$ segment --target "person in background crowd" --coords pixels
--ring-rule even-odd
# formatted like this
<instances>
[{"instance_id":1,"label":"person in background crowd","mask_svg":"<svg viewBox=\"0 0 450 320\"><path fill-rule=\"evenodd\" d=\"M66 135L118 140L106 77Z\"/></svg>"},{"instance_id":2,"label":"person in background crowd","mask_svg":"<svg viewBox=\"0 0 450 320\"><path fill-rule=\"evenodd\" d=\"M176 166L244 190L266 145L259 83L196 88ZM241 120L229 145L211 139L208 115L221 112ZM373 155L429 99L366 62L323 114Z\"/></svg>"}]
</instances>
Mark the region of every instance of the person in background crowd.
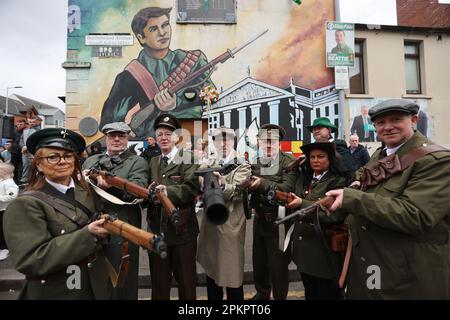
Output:
<instances>
[{"instance_id":1,"label":"person in background crowd","mask_svg":"<svg viewBox=\"0 0 450 320\"><path fill-rule=\"evenodd\" d=\"M98 141L96 141L92 143L89 148L90 150L90 152L88 152L88 156L92 156L94 155L101 154L102 152L102 147L100 142Z\"/></svg>"},{"instance_id":2,"label":"person in background crowd","mask_svg":"<svg viewBox=\"0 0 450 320\"><path fill-rule=\"evenodd\" d=\"M23 165L22 174L20 180L20 184L24 184L28 182L29 174L29 167L32 160L33 156L28 152L26 144L29 137L34 133L40 129L40 119L35 115L30 115L28 119L27 119L29 127L24 129L21 137L20 144L22 148L21 150L22 154L22 167Z\"/></svg>"},{"instance_id":3,"label":"person in background crowd","mask_svg":"<svg viewBox=\"0 0 450 320\"><path fill-rule=\"evenodd\" d=\"M355 134L350 136L349 143L350 144L349 149L353 161L353 165L356 170L365 165L370 159L370 158L369 154L367 150L363 145L359 144L359 140L358 136Z\"/></svg>"},{"instance_id":4,"label":"person in background crowd","mask_svg":"<svg viewBox=\"0 0 450 320\"><path fill-rule=\"evenodd\" d=\"M147 139L147 144L148 144L145 150L141 153L141 157L143 157L148 163L152 157L157 156L161 154L161 151L159 147L156 143L156 141L154 137L152 136L148 136Z\"/></svg>"},{"instance_id":5,"label":"person in background crowd","mask_svg":"<svg viewBox=\"0 0 450 320\"><path fill-rule=\"evenodd\" d=\"M19 189L15 183L13 179L14 172L14 168L12 165L5 163L0 163L0 260L4 260L9 256L9 252L5 240L3 232L3 218L4 212L9 203L17 197Z\"/></svg>"},{"instance_id":6,"label":"person in background crowd","mask_svg":"<svg viewBox=\"0 0 450 320\"><path fill-rule=\"evenodd\" d=\"M11 140L8 140L5 144L5 149L2 153L1 151L1 157L2 157L4 162L7 163L11 163L12 149L13 145Z\"/></svg>"},{"instance_id":7,"label":"person in background crowd","mask_svg":"<svg viewBox=\"0 0 450 320\"><path fill-rule=\"evenodd\" d=\"M23 132L25 128L25 119L18 119L16 123L15 128L13 139L13 144L11 154L11 164L15 167L14 176L14 181L19 185L22 173L22 155L21 150L22 148L20 144L21 139Z\"/></svg>"},{"instance_id":8,"label":"person in background crowd","mask_svg":"<svg viewBox=\"0 0 450 320\"><path fill-rule=\"evenodd\" d=\"M36 132L27 139L27 151L34 155L30 168L30 180L26 192L9 204L4 215L4 233L11 255L14 268L25 275L25 284L20 295L19 299L68 299L72 300L89 299L108 299L110 295L110 286L107 268L103 252L102 241L110 233L103 227L104 219L89 221L99 209L97 197L81 177L81 168L78 161L78 154L84 150L85 144L83 137L75 132L61 128L48 128ZM77 273L75 282L74 272Z\"/></svg>"}]
</instances>

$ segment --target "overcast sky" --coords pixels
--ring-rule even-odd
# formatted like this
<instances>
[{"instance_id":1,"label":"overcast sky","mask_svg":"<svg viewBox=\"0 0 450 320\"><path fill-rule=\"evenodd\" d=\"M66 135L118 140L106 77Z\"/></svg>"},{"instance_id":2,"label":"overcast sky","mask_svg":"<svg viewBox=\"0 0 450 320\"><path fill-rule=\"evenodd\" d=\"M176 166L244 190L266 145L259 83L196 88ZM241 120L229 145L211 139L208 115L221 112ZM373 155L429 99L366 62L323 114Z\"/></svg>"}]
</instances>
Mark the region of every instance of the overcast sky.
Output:
<instances>
[{"instance_id":1,"label":"overcast sky","mask_svg":"<svg viewBox=\"0 0 450 320\"><path fill-rule=\"evenodd\" d=\"M65 71L60 65L65 61L66 49L68 0L0 0L0 95L6 96L7 87L22 86L24 89L10 89L9 94L15 93L64 109L64 103L56 97L65 95Z\"/></svg>"}]
</instances>

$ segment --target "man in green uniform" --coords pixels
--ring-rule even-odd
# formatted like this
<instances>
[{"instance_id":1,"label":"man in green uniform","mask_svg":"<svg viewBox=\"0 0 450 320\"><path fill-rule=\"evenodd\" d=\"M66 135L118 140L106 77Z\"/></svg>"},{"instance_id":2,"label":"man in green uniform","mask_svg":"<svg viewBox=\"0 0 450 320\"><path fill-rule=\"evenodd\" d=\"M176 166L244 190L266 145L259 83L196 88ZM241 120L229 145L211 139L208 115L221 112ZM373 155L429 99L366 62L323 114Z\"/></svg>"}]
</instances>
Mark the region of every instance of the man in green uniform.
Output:
<instances>
[{"instance_id":1,"label":"man in green uniform","mask_svg":"<svg viewBox=\"0 0 450 320\"><path fill-rule=\"evenodd\" d=\"M143 48L138 57L126 66L125 70L117 75L114 84L102 110L100 126L115 121L122 121L129 123L135 114L142 108L146 107L153 100L156 106L155 112L151 114L139 128L133 128L137 137L144 140L149 134L153 134L153 126L155 118L161 113L170 112L177 117L192 118L198 118L201 114L201 104L199 98L201 86L211 83L208 79L209 72L205 72L192 83L193 87L188 90L197 92L195 99L186 99L183 89L175 95L171 95L168 90L182 81L190 74L207 64L207 58L201 50L186 51L181 49L172 50L169 48L172 36L172 29L169 19L169 15L172 8L148 7L139 11L133 19L131 27L137 39Z\"/></svg>"},{"instance_id":2,"label":"man in green uniform","mask_svg":"<svg viewBox=\"0 0 450 320\"><path fill-rule=\"evenodd\" d=\"M106 152L89 157L83 164L83 169L88 169L95 168L107 171L112 174L144 187L147 187L148 173L148 165L144 158L136 155L127 148L128 142L128 136L131 130L128 125L122 122L117 122L104 125L102 131L106 137ZM100 177L97 178L97 186L128 204L121 205L114 204L104 199L104 208L107 213L117 216L117 218L139 228L141 227L141 208L139 204L129 204L136 198L128 193L111 186ZM113 298L116 299L138 299L138 293L139 247L130 243L128 246L130 255L128 273L124 284L120 287L115 288ZM111 234L110 242L106 249L106 254L111 263L115 268L118 271L122 258L122 252L123 238Z\"/></svg>"},{"instance_id":3,"label":"man in green uniform","mask_svg":"<svg viewBox=\"0 0 450 320\"><path fill-rule=\"evenodd\" d=\"M336 150L339 154L342 162L345 167L352 172L356 171L351 155L350 151L348 149L347 144L344 140L338 139L334 139L331 134L337 132L337 127L331 123L329 119L325 117L319 117L321 118L316 118L311 126L307 126L307 128L313 135L315 142L333 142L336 146Z\"/></svg>"},{"instance_id":4,"label":"man in green uniform","mask_svg":"<svg viewBox=\"0 0 450 320\"><path fill-rule=\"evenodd\" d=\"M156 139L162 154L151 158L150 163L149 181L161 192L165 192L174 205L179 211L180 218L178 223L169 218L160 204L151 203L148 209L148 217L149 227L152 232L158 234L163 233L168 247L166 259L161 259L157 254L149 253L149 257L152 286L152 300L169 300L171 284L173 275L178 283L180 300L196 300L196 256L198 225L194 207L194 199L199 191L199 182L194 173L198 166L193 163L193 155L189 152L179 149L176 145L179 136L174 131L181 128L179 122L172 114L161 114L155 121Z\"/></svg>"},{"instance_id":5,"label":"man in green uniform","mask_svg":"<svg viewBox=\"0 0 450 320\"><path fill-rule=\"evenodd\" d=\"M391 99L383 102L371 108L368 113L384 146L373 154L370 162L363 169L361 188L366 192L347 188L331 191L326 194L336 198L331 210L341 209L350 213L347 221L351 231L352 249L348 278L347 298L352 299L450 299L450 249L449 238L450 216L450 198L448 194L450 187L450 152L444 148L433 144L419 132L414 132L413 127L417 122L419 106L412 101L400 99ZM380 171L387 177L381 178Z\"/></svg>"},{"instance_id":6,"label":"man in green uniform","mask_svg":"<svg viewBox=\"0 0 450 320\"><path fill-rule=\"evenodd\" d=\"M295 188L295 183L298 176L293 172L287 172L287 166L294 158L280 151L279 141L284 137L284 129L274 124L267 124L260 127L258 134L259 144L262 149L262 154L252 166L252 174L256 177L250 187L252 193L251 204L256 213L253 232L253 267L255 287L257 292L253 299L260 300L268 300L273 286L273 297L278 300L286 299L289 285L288 270L290 259L289 249L283 252L283 247L285 227L289 228L289 226L275 226L273 222L284 215L284 208L270 203L267 198L268 191L272 188L287 192L293 192Z\"/></svg>"}]
</instances>

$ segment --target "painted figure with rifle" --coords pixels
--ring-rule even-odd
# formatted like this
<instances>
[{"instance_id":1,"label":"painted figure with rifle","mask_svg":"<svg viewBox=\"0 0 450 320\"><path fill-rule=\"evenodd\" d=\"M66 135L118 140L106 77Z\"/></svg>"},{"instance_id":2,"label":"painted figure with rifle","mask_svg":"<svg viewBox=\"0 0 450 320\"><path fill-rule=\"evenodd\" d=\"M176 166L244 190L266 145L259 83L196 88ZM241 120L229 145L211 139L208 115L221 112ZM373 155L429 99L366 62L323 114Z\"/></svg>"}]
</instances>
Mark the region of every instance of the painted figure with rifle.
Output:
<instances>
[{"instance_id":1,"label":"painted figure with rifle","mask_svg":"<svg viewBox=\"0 0 450 320\"><path fill-rule=\"evenodd\" d=\"M119 177L143 187L147 187L148 173L148 165L145 159L134 154L127 148L128 144L129 134L131 130L128 125L122 122L115 122L106 125L101 129L106 139L106 151L102 153L91 156L83 163L83 169L87 172L92 169L105 171L112 175ZM102 201L105 211L111 215L137 228L141 228L141 207L138 200L138 197L107 182L105 178L100 175L95 176L91 175L91 181L95 185L94 189L100 194L102 194ZM129 244L121 237L113 234L106 248L106 255L117 272L120 272L120 267L123 260L129 253L129 259L128 272L124 284L115 288L113 296L114 299L131 299L136 300L138 296L139 247L133 243ZM119 201L111 201L109 194L113 196Z\"/></svg>"},{"instance_id":2,"label":"painted figure with rifle","mask_svg":"<svg viewBox=\"0 0 450 320\"><path fill-rule=\"evenodd\" d=\"M176 146L179 138L175 131L180 128L180 122L171 114L161 114L155 121L156 140L161 150L161 155L151 158L149 165L149 178L150 188L166 194L177 210L178 219L174 219L173 215L169 216L163 206L155 202L149 202L147 217L150 231L159 234L164 234L164 238L167 244L167 258L163 259L154 253L149 253L150 272L152 284L152 300L169 300L172 278L173 276L178 284L178 295L181 300L196 300L196 261L197 237L199 229L194 207L194 200L199 191L199 181L194 172L198 167L193 161L193 154Z\"/></svg>"}]
</instances>

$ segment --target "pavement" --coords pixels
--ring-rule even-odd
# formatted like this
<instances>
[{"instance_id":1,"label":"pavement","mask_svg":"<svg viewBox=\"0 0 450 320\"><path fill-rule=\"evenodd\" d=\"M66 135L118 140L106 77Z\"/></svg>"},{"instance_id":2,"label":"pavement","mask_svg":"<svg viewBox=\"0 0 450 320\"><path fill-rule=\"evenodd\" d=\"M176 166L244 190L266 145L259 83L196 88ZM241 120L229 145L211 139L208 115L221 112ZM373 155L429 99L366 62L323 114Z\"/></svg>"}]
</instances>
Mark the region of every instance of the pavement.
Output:
<instances>
[{"instance_id":1,"label":"pavement","mask_svg":"<svg viewBox=\"0 0 450 320\"><path fill-rule=\"evenodd\" d=\"M0 261L0 300L12 300L17 299L25 279L24 275L13 269L11 258ZM252 261L252 253L251 249L252 245L253 225L253 220L247 220L247 227L245 247L244 284L244 291L245 299L251 298L256 292L253 284ZM139 280L139 299L145 300L149 300L151 296L151 285L147 251L141 248L140 253ZM290 282L288 300L304 300L304 289L294 263L289 264L289 276ZM203 268L197 262L197 296L198 300L206 300L206 277ZM178 299L176 284L174 280L171 292L171 299ZM142 225L146 229L145 213L144 211Z\"/></svg>"}]
</instances>

